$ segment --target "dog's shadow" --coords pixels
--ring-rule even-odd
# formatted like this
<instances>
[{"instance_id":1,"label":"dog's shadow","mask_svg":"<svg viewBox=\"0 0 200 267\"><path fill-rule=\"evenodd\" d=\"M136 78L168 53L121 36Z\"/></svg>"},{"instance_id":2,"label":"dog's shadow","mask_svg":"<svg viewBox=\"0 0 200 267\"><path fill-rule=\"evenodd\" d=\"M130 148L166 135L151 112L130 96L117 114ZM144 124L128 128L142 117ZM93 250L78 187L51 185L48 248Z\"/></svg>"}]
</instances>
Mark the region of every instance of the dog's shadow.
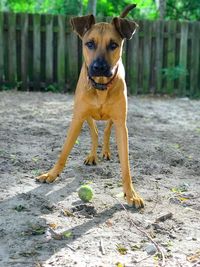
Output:
<instances>
[{"instance_id":1,"label":"dog's shadow","mask_svg":"<svg viewBox=\"0 0 200 267\"><path fill-rule=\"evenodd\" d=\"M62 216L61 213L63 203L76 191L80 184L77 178L62 179L52 184L39 184L35 189L18 194L1 202L0 207L3 216L2 216L0 233L1 239L0 262L6 266L5 258L2 251L7 250L9 253L9 262L13 264L20 262L21 266L30 266L35 262L45 262L62 249L69 245L73 246L73 242L97 226L102 224L112 217L114 213L124 209L118 202L100 212L97 212L95 206L95 201L91 204L85 205L79 201L73 202L73 204L70 208L74 209L83 207L86 211L86 215L88 215L87 206L89 211L90 216L83 219L80 219L80 224L64 229L73 235L71 237L60 240L55 239L53 236L48 240L48 235L50 226L47 224L51 221L56 224L53 220L56 220L57 216ZM31 232L30 227L39 227L39 232ZM45 231L40 234L40 227L44 227ZM63 216L62 220L68 221L68 218ZM46 214L48 217L48 223L46 220ZM76 222L79 221L78 217L76 217ZM11 225L11 220L14 223Z\"/></svg>"}]
</instances>

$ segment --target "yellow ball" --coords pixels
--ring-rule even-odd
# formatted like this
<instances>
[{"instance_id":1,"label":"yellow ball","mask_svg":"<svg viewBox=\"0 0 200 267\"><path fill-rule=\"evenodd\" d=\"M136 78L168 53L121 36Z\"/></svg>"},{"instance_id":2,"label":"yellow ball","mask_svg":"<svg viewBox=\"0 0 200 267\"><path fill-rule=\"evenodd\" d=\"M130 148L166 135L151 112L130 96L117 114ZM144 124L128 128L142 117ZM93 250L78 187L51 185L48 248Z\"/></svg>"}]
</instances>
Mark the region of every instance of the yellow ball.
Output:
<instances>
[{"instance_id":1,"label":"yellow ball","mask_svg":"<svg viewBox=\"0 0 200 267\"><path fill-rule=\"evenodd\" d=\"M94 193L93 195L93 191L91 187L87 185L84 185L80 187L78 191L78 194L80 199L85 202L89 202L93 197Z\"/></svg>"}]
</instances>

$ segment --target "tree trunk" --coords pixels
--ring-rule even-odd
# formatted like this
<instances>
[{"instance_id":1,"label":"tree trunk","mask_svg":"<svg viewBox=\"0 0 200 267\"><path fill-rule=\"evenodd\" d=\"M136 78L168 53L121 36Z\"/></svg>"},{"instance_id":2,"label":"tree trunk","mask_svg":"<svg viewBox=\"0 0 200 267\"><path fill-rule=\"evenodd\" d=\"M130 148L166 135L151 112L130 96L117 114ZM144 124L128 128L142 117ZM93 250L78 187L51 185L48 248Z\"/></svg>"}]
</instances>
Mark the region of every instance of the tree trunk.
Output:
<instances>
[{"instance_id":1,"label":"tree trunk","mask_svg":"<svg viewBox=\"0 0 200 267\"><path fill-rule=\"evenodd\" d=\"M155 0L157 8L159 12L159 15L160 19L164 19L166 10L166 0Z\"/></svg>"},{"instance_id":2,"label":"tree trunk","mask_svg":"<svg viewBox=\"0 0 200 267\"><path fill-rule=\"evenodd\" d=\"M88 0L87 11L88 14L91 14L96 15L96 8L97 0Z\"/></svg>"}]
</instances>

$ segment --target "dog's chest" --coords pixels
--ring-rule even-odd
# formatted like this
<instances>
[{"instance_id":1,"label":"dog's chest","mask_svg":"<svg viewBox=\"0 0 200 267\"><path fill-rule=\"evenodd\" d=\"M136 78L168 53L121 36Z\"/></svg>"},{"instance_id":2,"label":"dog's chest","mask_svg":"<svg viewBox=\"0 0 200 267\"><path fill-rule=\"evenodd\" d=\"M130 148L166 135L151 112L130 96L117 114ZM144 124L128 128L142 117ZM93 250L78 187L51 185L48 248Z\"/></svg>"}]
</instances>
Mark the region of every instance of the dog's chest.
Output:
<instances>
[{"instance_id":1,"label":"dog's chest","mask_svg":"<svg viewBox=\"0 0 200 267\"><path fill-rule=\"evenodd\" d=\"M95 99L95 105L93 107L91 116L96 120L106 120L110 118L110 108L111 102L110 104L109 98L107 92L103 92L99 91L96 96Z\"/></svg>"},{"instance_id":2,"label":"dog's chest","mask_svg":"<svg viewBox=\"0 0 200 267\"><path fill-rule=\"evenodd\" d=\"M109 115L108 109L103 106L102 106L98 108L94 108L92 111L92 115L91 113L93 119L98 120L108 120L110 117L110 113Z\"/></svg>"}]
</instances>

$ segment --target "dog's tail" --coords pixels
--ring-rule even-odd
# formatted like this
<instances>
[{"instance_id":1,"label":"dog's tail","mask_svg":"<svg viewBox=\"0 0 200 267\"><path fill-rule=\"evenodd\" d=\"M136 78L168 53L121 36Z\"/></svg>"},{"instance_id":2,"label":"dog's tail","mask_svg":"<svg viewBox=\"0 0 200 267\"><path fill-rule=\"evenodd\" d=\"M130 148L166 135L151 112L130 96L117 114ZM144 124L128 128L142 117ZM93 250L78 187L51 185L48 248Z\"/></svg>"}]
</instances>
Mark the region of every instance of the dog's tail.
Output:
<instances>
[{"instance_id":1,"label":"dog's tail","mask_svg":"<svg viewBox=\"0 0 200 267\"><path fill-rule=\"evenodd\" d=\"M125 18L130 11L137 6L135 5L137 4L130 4L132 5L128 5L123 11L120 15L120 18Z\"/></svg>"}]
</instances>

